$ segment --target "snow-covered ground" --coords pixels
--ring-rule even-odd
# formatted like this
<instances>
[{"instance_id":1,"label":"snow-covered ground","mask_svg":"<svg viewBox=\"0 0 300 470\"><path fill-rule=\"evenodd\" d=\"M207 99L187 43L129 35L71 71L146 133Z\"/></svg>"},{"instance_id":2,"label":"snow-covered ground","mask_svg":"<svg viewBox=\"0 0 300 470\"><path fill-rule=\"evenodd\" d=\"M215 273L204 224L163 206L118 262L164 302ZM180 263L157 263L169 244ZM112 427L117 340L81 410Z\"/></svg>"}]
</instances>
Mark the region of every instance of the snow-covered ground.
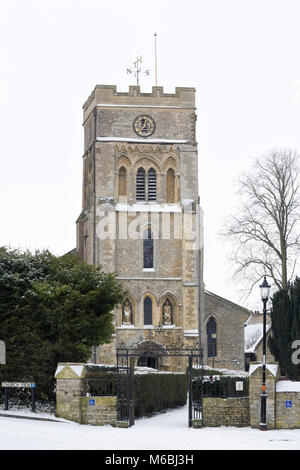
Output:
<instances>
[{"instance_id":1,"label":"snow-covered ground","mask_svg":"<svg viewBox=\"0 0 300 470\"><path fill-rule=\"evenodd\" d=\"M150 418L137 419L133 427L126 429L116 428L108 426L98 427L87 425L82 425L69 421L59 419L59 422L37 421L0 416L0 450L145 450L296 450L300 450L300 429L292 430L271 430L264 432L256 429L227 427L194 429L187 427L187 407L185 406ZM0 408L0 414L17 414L21 416L32 416L56 419L53 415L45 413L35 413L13 409L6 411Z\"/></svg>"}]
</instances>

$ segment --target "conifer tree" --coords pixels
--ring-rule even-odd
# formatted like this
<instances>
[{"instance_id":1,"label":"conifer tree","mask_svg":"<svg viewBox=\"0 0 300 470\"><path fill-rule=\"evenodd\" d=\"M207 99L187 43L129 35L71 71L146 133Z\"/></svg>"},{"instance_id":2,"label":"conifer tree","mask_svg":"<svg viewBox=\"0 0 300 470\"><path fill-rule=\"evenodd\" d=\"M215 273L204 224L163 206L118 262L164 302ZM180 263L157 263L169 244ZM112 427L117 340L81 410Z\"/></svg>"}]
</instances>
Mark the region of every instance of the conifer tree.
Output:
<instances>
[{"instance_id":1,"label":"conifer tree","mask_svg":"<svg viewBox=\"0 0 300 470\"><path fill-rule=\"evenodd\" d=\"M48 251L32 253L0 248L0 339L5 342L7 364L0 369L0 378L4 381L28 382L34 380L37 384L37 392L46 398L54 399L54 375L58 362L86 362L91 356L91 348L102 343L109 342L114 331L112 313L113 308L119 303L124 295L122 287L116 280L114 274L105 274L101 269L82 262L74 256L55 257Z\"/></svg>"},{"instance_id":2,"label":"conifer tree","mask_svg":"<svg viewBox=\"0 0 300 470\"><path fill-rule=\"evenodd\" d=\"M300 364L297 364L293 357L295 350L293 346L295 340L300 340L300 278L296 278L286 289L281 289L273 296L271 313L272 327L271 334L268 341L268 346L276 361L278 361L281 371L291 380L300 380Z\"/></svg>"}]
</instances>

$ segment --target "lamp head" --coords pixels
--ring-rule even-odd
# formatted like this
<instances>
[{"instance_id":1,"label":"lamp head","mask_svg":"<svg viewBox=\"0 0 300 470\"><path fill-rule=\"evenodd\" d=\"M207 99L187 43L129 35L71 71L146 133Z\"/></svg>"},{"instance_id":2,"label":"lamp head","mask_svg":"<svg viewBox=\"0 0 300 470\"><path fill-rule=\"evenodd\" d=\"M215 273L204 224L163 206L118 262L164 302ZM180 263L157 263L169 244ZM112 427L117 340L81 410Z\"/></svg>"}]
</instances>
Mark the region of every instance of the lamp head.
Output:
<instances>
[{"instance_id":1,"label":"lamp head","mask_svg":"<svg viewBox=\"0 0 300 470\"><path fill-rule=\"evenodd\" d=\"M266 279L266 276L264 276L264 278L263 283L259 286L261 291L261 297L262 301L267 301L269 297L270 287L271 287L268 283Z\"/></svg>"}]
</instances>

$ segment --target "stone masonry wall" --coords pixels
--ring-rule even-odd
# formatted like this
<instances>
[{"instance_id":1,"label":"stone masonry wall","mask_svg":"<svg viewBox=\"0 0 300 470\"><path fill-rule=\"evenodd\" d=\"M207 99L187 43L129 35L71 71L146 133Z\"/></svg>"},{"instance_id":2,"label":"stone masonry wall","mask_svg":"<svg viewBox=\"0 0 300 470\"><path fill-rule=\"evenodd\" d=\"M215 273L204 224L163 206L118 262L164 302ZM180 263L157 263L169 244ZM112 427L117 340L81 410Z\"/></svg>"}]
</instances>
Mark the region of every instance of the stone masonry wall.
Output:
<instances>
[{"instance_id":1,"label":"stone masonry wall","mask_svg":"<svg viewBox=\"0 0 300 470\"><path fill-rule=\"evenodd\" d=\"M203 426L213 427L214 426L227 426L246 427L250 425L250 416L249 397L234 397L232 398L203 398Z\"/></svg>"},{"instance_id":2,"label":"stone masonry wall","mask_svg":"<svg viewBox=\"0 0 300 470\"><path fill-rule=\"evenodd\" d=\"M84 396L84 389L83 382L86 372L85 364L64 363L60 363L55 374L56 382L56 416L82 424L99 425L104 425L108 424L118 426L117 417L117 396L90 396L88 397Z\"/></svg>"},{"instance_id":3,"label":"stone masonry wall","mask_svg":"<svg viewBox=\"0 0 300 470\"><path fill-rule=\"evenodd\" d=\"M262 379L262 367L260 363L251 363L249 371L249 386L250 408L250 425L254 428L259 428L261 420L261 401ZM268 429L275 429L276 425L275 416L276 384L277 374L277 367L273 365L267 364L266 375L266 390L267 396L266 419Z\"/></svg>"},{"instance_id":4,"label":"stone masonry wall","mask_svg":"<svg viewBox=\"0 0 300 470\"><path fill-rule=\"evenodd\" d=\"M288 391L282 392L276 391L276 429L289 429L300 428L300 391L294 392Z\"/></svg>"},{"instance_id":5,"label":"stone masonry wall","mask_svg":"<svg viewBox=\"0 0 300 470\"><path fill-rule=\"evenodd\" d=\"M208 365L220 368L235 369L244 370L244 324L249 316L249 311L225 299L206 291L205 294L205 316L204 327L206 335L206 325L211 316L215 319L217 327L217 357L208 359Z\"/></svg>"},{"instance_id":6,"label":"stone masonry wall","mask_svg":"<svg viewBox=\"0 0 300 470\"><path fill-rule=\"evenodd\" d=\"M56 415L59 417L81 423L81 419L80 402L83 391L83 385L81 377L77 374L76 374L72 368L73 364L59 364L57 372L55 376L56 380ZM76 365L82 368L83 364Z\"/></svg>"},{"instance_id":7,"label":"stone masonry wall","mask_svg":"<svg viewBox=\"0 0 300 470\"><path fill-rule=\"evenodd\" d=\"M81 397L80 403L81 411L82 415L81 424L98 425L116 425L117 419L117 396L98 396L94 397L92 396L90 397Z\"/></svg>"}]
</instances>

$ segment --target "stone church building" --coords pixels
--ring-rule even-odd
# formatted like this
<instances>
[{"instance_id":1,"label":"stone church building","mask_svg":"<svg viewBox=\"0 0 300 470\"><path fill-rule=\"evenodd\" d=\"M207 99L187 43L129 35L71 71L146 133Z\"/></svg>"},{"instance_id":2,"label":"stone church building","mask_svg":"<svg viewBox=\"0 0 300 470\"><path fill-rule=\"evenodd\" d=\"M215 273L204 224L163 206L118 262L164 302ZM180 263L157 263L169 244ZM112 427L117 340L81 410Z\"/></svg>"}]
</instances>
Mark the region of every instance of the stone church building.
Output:
<instances>
[{"instance_id":1,"label":"stone church building","mask_svg":"<svg viewBox=\"0 0 300 470\"><path fill-rule=\"evenodd\" d=\"M211 293L205 291L203 275L203 220L198 188L198 158L196 134L195 88L176 88L174 94L164 93L163 87L153 87L152 93L141 93L139 86L129 86L129 92L119 92L113 85L97 85L83 106L84 148L83 160L82 211L77 221L77 255L89 264L101 265L105 272L115 272L128 294L121 305L114 312L115 333L109 344L98 346L93 359L98 363L116 363L116 346L135 347L138 352L136 364L166 370L185 370L185 358L171 357L156 358L151 352L151 348L182 347L198 347L200 341L204 351L204 363L224 368L244 369L244 324L250 313L245 309Z\"/></svg>"}]
</instances>

